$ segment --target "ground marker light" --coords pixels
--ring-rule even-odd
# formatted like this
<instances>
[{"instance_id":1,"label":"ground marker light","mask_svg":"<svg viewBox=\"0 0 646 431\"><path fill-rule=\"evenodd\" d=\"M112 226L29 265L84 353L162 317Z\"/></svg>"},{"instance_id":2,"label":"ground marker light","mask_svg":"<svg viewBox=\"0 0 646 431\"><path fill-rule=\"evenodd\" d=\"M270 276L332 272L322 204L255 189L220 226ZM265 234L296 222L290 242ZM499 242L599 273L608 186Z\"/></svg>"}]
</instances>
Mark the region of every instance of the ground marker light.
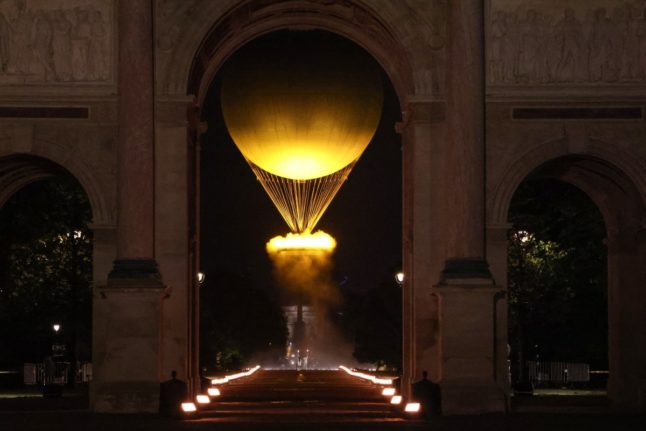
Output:
<instances>
[{"instance_id":1,"label":"ground marker light","mask_svg":"<svg viewBox=\"0 0 646 431\"><path fill-rule=\"evenodd\" d=\"M391 387L387 387L389 388L384 388L382 391L382 395L385 396L391 396L395 395L395 388Z\"/></svg>"},{"instance_id":2,"label":"ground marker light","mask_svg":"<svg viewBox=\"0 0 646 431\"><path fill-rule=\"evenodd\" d=\"M187 413L191 413L196 411L197 409L194 403L190 402L185 402L181 404L181 408L183 412Z\"/></svg>"},{"instance_id":3,"label":"ground marker light","mask_svg":"<svg viewBox=\"0 0 646 431\"><path fill-rule=\"evenodd\" d=\"M419 412L421 407L419 403L413 402L415 403L407 403L405 407L405 412L410 413L417 413Z\"/></svg>"},{"instance_id":4,"label":"ground marker light","mask_svg":"<svg viewBox=\"0 0 646 431\"><path fill-rule=\"evenodd\" d=\"M196 398L197 403L202 405L205 404L209 404L211 400L210 400L209 396L205 395L197 395Z\"/></svg>"}]
</instances>

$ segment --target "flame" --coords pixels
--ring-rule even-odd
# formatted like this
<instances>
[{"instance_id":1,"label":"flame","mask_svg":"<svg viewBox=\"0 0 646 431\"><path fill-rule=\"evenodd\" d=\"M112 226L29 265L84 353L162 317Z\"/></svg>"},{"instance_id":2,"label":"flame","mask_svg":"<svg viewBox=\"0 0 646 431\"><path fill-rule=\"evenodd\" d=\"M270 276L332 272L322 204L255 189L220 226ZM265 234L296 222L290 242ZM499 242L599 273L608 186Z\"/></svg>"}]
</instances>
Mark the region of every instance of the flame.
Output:
<instances>
[{"instance_id":1,"label":"flame","mask_svg":"<svg viewBox=\"0 0 646 431\"><path fill-rule=\"evenodd\" d=\"M332 252L336 246L336 240L328 234L320 230L314 233L304 232L306 233L289 233L284 236L277 236L273 238L267 243L266 248L269 253L275 253L283 251L315 251Z\"/></svg>"}]
</instances>

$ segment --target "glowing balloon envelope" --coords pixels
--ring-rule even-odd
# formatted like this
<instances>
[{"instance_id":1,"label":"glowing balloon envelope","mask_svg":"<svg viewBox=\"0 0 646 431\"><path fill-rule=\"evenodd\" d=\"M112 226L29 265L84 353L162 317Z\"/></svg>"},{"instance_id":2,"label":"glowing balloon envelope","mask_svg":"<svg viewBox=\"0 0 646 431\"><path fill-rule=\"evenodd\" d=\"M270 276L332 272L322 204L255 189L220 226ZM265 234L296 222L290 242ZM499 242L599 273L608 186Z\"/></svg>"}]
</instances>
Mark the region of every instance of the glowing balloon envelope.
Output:
<instances>
[{"instance_id":1,"label":"glowing balloon envelope","mask_svg":"<svg viewBox=\"0 0 646 431\"><path fill-rule=\"evenodd\" d=\"M221 95L223 117L230 135L289 226L294 232L310 232L316 224L372 138L380 118L383 99L381 79L376 64L364 51L339 37L331 36L322 41L306 32L298 32L284 42L284 49L278 51L275 47L276 41L269 38L261 39L243 48L228 62L223 71Z\"/></svg>"}]
</instances>

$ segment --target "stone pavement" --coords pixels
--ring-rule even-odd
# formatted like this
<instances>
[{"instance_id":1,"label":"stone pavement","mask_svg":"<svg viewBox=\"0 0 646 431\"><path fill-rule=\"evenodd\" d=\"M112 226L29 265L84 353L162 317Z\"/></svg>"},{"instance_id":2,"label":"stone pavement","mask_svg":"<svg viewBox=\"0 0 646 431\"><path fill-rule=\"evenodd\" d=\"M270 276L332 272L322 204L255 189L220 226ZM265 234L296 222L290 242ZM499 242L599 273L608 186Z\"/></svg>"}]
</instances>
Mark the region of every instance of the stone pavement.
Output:
<instances>
[{"instance_id":1,"label":"stone pavement","mask_svg":"<svg viewBox=\"0 0 646 431\"><path fill-rule=\"evenodd\" d=\"M194 430L270 431L274 430L341 431L402 430L471 431L505 431L510 430L537 431L643 431L646 427L646 416L605 414L503 414L476 416L439 417L428 423L387 421L359 422L339 422L329 421L322 423L316 423L305 420L294 422L285 422L277 421L269 417L257 422L241 422L211 418L181 421L162 418L156 415L114 415L96 414L84 411L57 411L53 412L0 412L0 430L5 431L143 431Z\"/></svg>"},{"instance_id":2,"label":"stone pavement","mask_svg":"<svg viewBox=\"0 0 646 431\"><path fill-rule=\"evenodd\" d=\"M87 411L87 398L83 392L68 393L60 399L26 398L0 398L0 431L139 431L200 430L327 431L415 430L460 431L465 430L578 431L646 431L646 415L632 415L613 412L606 403L582 411L574 409L563 402L566 408L550 413L526 410L512 413L475 416L434 417L428 422L406 419L392 409L379 393L378 387L355 380L340 372L271 372L261 371L254 375L222 386L222 397L215 399L210 407L186 420L169 419L153 414L98 414Z\"/></svg>"}]
</instances>

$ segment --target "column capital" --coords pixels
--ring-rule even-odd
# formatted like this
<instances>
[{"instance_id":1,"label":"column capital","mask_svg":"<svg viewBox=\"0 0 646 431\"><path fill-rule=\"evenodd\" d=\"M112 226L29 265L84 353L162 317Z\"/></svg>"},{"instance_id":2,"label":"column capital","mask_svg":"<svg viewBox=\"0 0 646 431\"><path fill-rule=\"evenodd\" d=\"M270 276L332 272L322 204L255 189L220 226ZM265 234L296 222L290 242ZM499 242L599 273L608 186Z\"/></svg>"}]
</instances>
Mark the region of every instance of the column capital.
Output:
<instances>
[{"instance_id":1,"label":"column capital","mask_svg":"<svg viewBox=\"0 0 646 431\"><path fill-rule=\"evenodd\" d=\"M404 107L402 113L402 121L395 125L397 133L404 133L410 124L428 124L445 122L446 116L446 102L442 100L433 100L409 98Z\"/></svg>"}]
</instances>

